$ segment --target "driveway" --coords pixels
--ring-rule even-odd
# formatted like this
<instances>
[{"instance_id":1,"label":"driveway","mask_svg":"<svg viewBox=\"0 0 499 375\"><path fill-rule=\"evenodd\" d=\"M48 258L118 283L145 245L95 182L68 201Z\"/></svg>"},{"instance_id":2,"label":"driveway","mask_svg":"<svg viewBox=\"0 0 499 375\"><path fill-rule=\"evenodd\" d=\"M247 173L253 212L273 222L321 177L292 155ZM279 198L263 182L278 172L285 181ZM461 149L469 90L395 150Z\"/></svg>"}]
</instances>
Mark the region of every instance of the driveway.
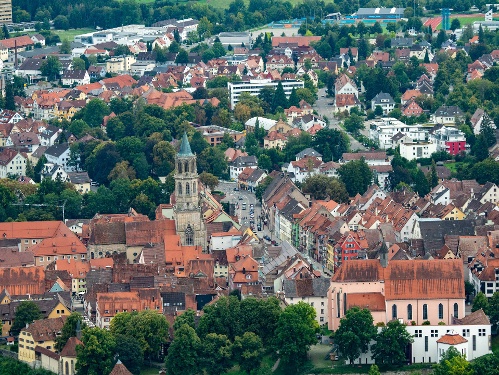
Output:
<instances>
[{"instance_id":1,"label":"driveway","mask_svg":"<svg viewBox=\"0 0 499 375\"><path fill-rule=\"evenodd\" d=\"M313 107L317 111L319 115L323 116L327 116L329 120L329 125L330 129L336 129L344 132L343 128L341 128L340 123L334 116L332 110L333 106L328 104L332 103L335 98L326 98L326 88L318 89L318 99ZM357 151L355 150L364 151L368 150L364 146L349 134L347 133L348 137L350 141L350 145L351 151Z\"/></svg>"}]
</instances>

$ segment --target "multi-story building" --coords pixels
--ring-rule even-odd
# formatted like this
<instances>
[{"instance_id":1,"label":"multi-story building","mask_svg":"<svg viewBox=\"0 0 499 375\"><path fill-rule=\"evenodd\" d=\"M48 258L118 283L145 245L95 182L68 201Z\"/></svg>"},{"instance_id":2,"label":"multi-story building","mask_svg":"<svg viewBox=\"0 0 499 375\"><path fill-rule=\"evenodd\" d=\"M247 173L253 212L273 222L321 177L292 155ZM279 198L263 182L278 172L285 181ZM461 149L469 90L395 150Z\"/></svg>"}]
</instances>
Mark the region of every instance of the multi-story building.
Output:
<instances>
[{"instance_id":1,"label":"multi-story building","mask_svg":"<svg viewBox=\"0 0 499 375\"><path fill-rule=\"evenodd\" d=\"M297 89L304 87L304 81L298 80L289 80L277 81L269 79L257 79L253 80L234 82L229 82L228 85L229 95L231 108L233 109L235 105L239 102L239 97L243 92L247 92L254 96L258 96L262 88L269 87L276 88L280 82L282 84L286 97L290 98L289 97L293 88Z\"/></svg>"},{"instance_id":2,"label":"multi-story building","mask_svg":"<svg viewBox=\"0 0 499 375\"><path fill-rule=\"evenodd\" d=\"M26 161L27 157L22 153L18 151L13 149L5 148L0 153L0 178L6 178L11 175L14 176L25 176L26 172Z\"/></svg>"},{"instance_id":3,"label":"multi-story building","mask_svg":"<svg viewBox=\"0 0 499 375\"><path fill-rule=\"evenodd\" d=\"M433 153L437 151L437 147L435 143L429 142L405 142L400 144L400 155L408 160L412 160L422 158L429 158Z\"/></svg>"},{"instance_id":4,"label":"multi-story building","mask_svg":"<svg viewBox=\"0 0 499 375\"><path fill-rule=\"evenodd\" d=\"M1 0L0 3L0 23L11 23L12 21L12 0Z\"/></svg>"},{"instance_id":5,"label":"multi-story building","mask_svg":"<svg viewBox=\"0 0 499 375\"><path fill-rule=\"evenodd\" d=\"M469 151L469 146L466 142L466 138L464 133L456 128L452 127L441 126L437 126L437 128L430 134L429 139L431 142L436 144L436 151L444 151L452 155L456 155L460 153Z\"/></svg>"},{"instance_id":6,"label":"multi-story building","mask_svg":"<svg viewBox=\"0 0 499 375\"><path fill-rule=\"evenodd\" d=\"M405 136L408 140L415 141L426 141L428 137L427 131L420 125L408 125L394 118L384 118L375 120L370 123L369 133L370 139L378 143L380 149L387 149L395 147L393 137L399 133Z\"/></svg>"},{"instance_id":7,"label":"multi-story building","mask_svg":"<svg viewBox=\"0 0 499 375\"><path fill-rule=\"evenodd\" d=\"M139 289L128 292L102 293L97 293L96 312L96 326L102 328L108 328L115 315L121 312L131 312L149 310L155 311L159 314L162 314L163 308L162 300L159 289L153 288L149 288L145 289Z\"/></svg>"}]
</instances>

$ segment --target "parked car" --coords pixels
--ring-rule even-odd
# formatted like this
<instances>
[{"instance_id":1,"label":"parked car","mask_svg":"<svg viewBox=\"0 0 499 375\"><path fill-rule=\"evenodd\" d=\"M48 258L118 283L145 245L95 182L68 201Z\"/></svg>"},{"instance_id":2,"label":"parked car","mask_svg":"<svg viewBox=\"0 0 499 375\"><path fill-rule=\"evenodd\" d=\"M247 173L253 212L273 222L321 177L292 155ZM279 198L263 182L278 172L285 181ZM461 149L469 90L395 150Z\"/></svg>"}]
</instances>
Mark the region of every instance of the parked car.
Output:
<instances>
[{"instance_id":1,"label":"parked car","mask_svg":"<svg viewBox=\"0 0 499 375\"><path fill-rule=\"evenodd\" d=\"M236 187L232 190L236 191L239 191L239 188Z\"/></svg>"},{"instance_id":2,"label":"parked car","mask_svg":"<svg viewBox=\"0 0 499 375\"><path fill-rule=\"evenodd\" d=\"M261 225L257 225L257 230L260 231L261 231Z\"/></svg>"},{"instance_id":3,"label":"parked car","mask_svg":"<svg viewBox=\"0 0 499 375\"><path fill-rule=\"evenodd\" d=\"M264 235L263 238L268 241L271 241L271 239L268 235Z\"/></svg>"}]
</instances>

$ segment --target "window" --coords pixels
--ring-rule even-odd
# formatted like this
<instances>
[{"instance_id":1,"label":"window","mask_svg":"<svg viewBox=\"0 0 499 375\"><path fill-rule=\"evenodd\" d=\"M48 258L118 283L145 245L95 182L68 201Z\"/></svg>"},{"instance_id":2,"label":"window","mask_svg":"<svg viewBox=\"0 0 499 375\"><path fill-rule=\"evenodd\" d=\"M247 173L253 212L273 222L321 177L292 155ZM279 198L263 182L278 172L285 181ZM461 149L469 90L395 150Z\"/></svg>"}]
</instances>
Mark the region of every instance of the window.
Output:
<instances>
[{"instance_id":1,"label":"window","mask_svg":"<svg viewBox=\"0 0 499 375\"><path fill-rule=\"evenodd\" d=\"M407 316L408 320L412 320L412 304L408 304L407 309Z\"/></svg>"},{"instance_id":2,"label":"window","mask_svg":"<svg viewBox=\"0 0 499 375\"><path fill-rule=\"evenodd\" d=\"M196 182L193 182L192 190L192 194L193 192L195 195L196 191Z\"/></svg>"},{"instance_id":3,"label":"window","mask_svg":"<svg viewBox=\"0 0 499 375\"><path fill-rule=\"evenodd\" d=\"M397 319L397 305L393 304L392 307L392 319Z\"/></svg>"},{"instance_id":4,"label":"window","mask_svg":"<svg viewBox=\"0 0 499 375\"><path fill-rule=\"evenodd\" d=\"M321 309L321 314L324 314L324 309Z\"/></svg>"},{"instance_id":5,"label":"window","mask_svg":"<svg viewBox=\"0 0 499 375\"><path fill-rule=\"evenodd\" d=\"M181 183L178 183L178 189L177 187L178 193L178 195L182 195L182 187Z\"/></svg>"},{"instance_id":6,"label":"window","mask_svg":"<svg viewBox=\"0 0 499 375\"><path fill-rule=\"evenodd\" d=\"M457 318L459 317L459 307L458 303L455 303L453 307L454 311L454 317Z\"/></svg>"},{"instance_id":7,"label":"window","mask_svg":"<svg viewBox=\"0 0 499 375\"><path fill-rule=\"evenodd\" d=\"M186 195L189 195L190 193L190 184L188 181L186 184Z\"/></svg>"},{"instance_id":8,"label":"window","mask_svg":"<svg viewBox=\"0 0 499 375\"><path fill-rule=\"evenodd\" d=\"M431 330L431 337L438 337L438 330Z\"/></svg>"},{"instance_id":9,"label":"window","mask_svg":"<svg viewBox=\"0 0 499 375\"><path fill-rule=\"evenodd\" d=\"M427 304L423 304L423 319L426 320L428 319L428 309Z\"/></svg>"},{"instance_id":10,"label":"window","mask_svg":"<svg viewBox=\"0 0 499 375\"><path fill-rule=\"evenodd\" d=\"M472 340L473 351L476 351L476 345L477 347L476 343L477 341L476 339L476 335L473 335Z\"/></svg>"},{"instance_id":11,"label":"window","mask_svg":"<svg viewBox=\"0 0 499 375\"><path fill-rule=\"evenodd\" d=\"M414 338L415 337L422 337L422 331L420 328L419 330L415 330Z\"/></svg>"},{"instance_id":12,"label":"window","mask_svg":"<svg viewBox=\"0 0 499 375\"><path fill-rule=\"evenodd\" d=\"M188 246L193 246L194 244L194 232L192 228L189 223L185 231L185 244Z\"/></svg>"},{"instance_id":13,"label":"window","mask_svg":"<svg viewBox=\"0 0 499 375\"><path fill-rule=\"evenodd\" d=\"M428 352L429 348L428 336L425 336L425 352Z\"/></svg>"},{"instance_id":14,"label":"window","mask_svg":"<svg viewBox=\"0 0 499 375\"><path fill-rule=\"evenodd\" d=\"M463 336L464 337L470 337L470 329L464 329L462 330Z\"/></svg>"},{"instance_id":15,"label":"window","mask_svg":"<svg viewBox=\"0 0 499 375\"><path fill-rule=\"evenodd\" d=\"M478 330L479 332L479 336L486 336L486 329L480 329Z\"/></svg>"},{"instance_id":16,"label":"window","mask_svg":"<svg viewBox=\"0 0 499 375\"><path fill-rule=\"evenodd\" d=\"M444 311L443 304L440 303L438 307L438 317L439 319L443 319L444 317Z\"/></svg>"}]
</instances>

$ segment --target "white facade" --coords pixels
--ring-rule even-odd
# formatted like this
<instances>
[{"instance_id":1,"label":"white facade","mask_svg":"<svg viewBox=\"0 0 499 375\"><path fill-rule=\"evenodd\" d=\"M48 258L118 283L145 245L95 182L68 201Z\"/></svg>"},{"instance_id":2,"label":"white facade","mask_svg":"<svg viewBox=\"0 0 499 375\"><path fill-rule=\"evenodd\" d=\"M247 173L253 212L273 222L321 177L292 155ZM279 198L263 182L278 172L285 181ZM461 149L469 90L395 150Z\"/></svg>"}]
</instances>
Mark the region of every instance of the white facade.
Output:
<instances>
[{"instance_id":1,"label":"white facade","mask_svg":"<svg viewBox=\"0 0 499 375\"><path fill-rule=\"evenodd\" d=\"M252 169L256 169L259 167L256 165L251 165L239 166L231 165L229 166L230 178L233 180L238 180L238 178L241 172L247 167L251 168Z\"/></svg>"},{"instance_id":2,"label":"white facade","mask_svg":"<svg viewBox=\"0 0 499 375\"><path fill-rule=\"evenodd\" d=\"M6 178L10 175L21 176L25 176L26 172L26 159L21 153L17 153L11 161L5 165L0 165L0 178Z\"/></svg>"},{"instance_id":3,"label":"white facade","mask_svg":"<svg viewBox=\"0 0 499 375\"><path fill-rule=\"evenodd\" d=\"M68 166L68 163L70 159L70 149L68 146L67 149L59 155L54 155L48 154L46 151L45 155L47 159L47 162L56 165L62 166L65 172L73 172L75 168Z\"/></svg>"},{"instance_id":4,"label":"white facade","mask_svg":"<svg viewBox=\"0 0 499 375\"><path fill-rule=\"evenodd\" d=\"M400 146L400 155L408 160L412 160L422 158L429 158L433 153L437 151L436 143L425 142L415 143L402 143Z\"/></svg>"},{"instance_id":5,"label":"white facade","mask_svg":"<svg viewBox=\"0 0 499 375\"><path fill-rule=\"evenodd\" d=\"M285 301L287 305L297 304L298 302L302 302L306 303L315 309L316 313L316 321L321 325L325 324L328 320L327 297L306 296L308 297L294 298L285 297Z\"/></svg>"},{"instance_id":6,"label":"white facade","mask_svg":"<svg viewBox=\"0 0 499 375\"><path fill-rule=\"evenodd\" d=\"M466 138L464 133L458 129L453 127L443 127L438 129L429 136L429 141L436 144L437 151L443 151L450 152L448 142L466 142ZM467 150L469 150L469 145L467 145Z\"/></svg>"},{"instance_id":7,"label":"white facade","mask_svg":"<svg viewBox=\"0 0 499 375\"><path fill-rule=\"evenodd\" d=\"M119 57L112 58L106 61L106 71L110 73L115 73L117 74L130 72L132 64L136 63L136 58L131 55L127 56Z\"/></svg>"},{"instance_id":8,"label":"white facade","mask_svg":"<svg viewBox=\"0 0 499 375\"><path fill-rule=\"evenodd\" d=\"M293 80L273 81L269 79L258 79L254 80L237 82L228 82L229 97L232 110L237 103L238 103L241 93L246 92L250 93L253 96L258 96L262 88L267 87L271 87L276 88L279 82L281 82L285 93L288 98L293 88L304 88L304 82L300 80Z\"/></svg>"},{"instance_id":9,"label":"white facade","mask_svg":"<svg viewBox=\"0 0 499 375\"><path fill-rule=\"evenodd\" d=\"M335 90L335 95L344 94L352 94L356 96L358 99L359 92L358 88L350 82L347 82L347 83L337 90Z\"/></svg>"},{"instance_id":10,"label":"white facade","mask_svg":"<svg viewBox=\"0 0 499 375\"><path fill-rule=\"evenodd\" d=\"M408 125L394 118L385 118L383 119L375 120L370 123L369 134L370 139L378 143L380 149L385 149L394 148L392 137L396 135L396 134L401 133L409 139L413 141L423 141L427 140L427 131L420 125Z\"/></svg>"},{"instance_id":11,"label":"white facade","mask_svg":"<svg viewBox=\"0 0 499 375\"><path fill-rule=\"evenodd\" d=\"M441 357L439 350L439 345L437 342L441 337L454 330L468 340L464 347L467 361L469 361L491 353L490 341L491 339L491 325L483 325L435 325L415 326L409 325L405 328L413 337L414 341L411 345L411 363L435 363L439 361ZM370 349L353 362L355 363L368 364L374 363ZM375 343L372 340L370 347Z\"/></svg>"}]
</instances>

